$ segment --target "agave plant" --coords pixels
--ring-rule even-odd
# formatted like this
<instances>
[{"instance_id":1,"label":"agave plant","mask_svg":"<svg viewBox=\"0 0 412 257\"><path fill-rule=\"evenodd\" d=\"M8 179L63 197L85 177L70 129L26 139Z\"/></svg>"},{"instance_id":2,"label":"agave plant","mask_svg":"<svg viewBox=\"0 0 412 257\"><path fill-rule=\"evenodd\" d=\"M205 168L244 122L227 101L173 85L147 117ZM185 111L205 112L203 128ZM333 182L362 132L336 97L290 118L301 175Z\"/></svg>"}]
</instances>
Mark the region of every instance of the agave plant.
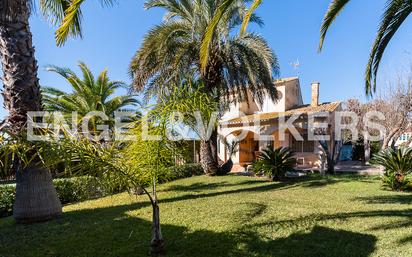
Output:
<instances>
[{"instance_id":1,"label":"agave plant","mask_svg":"<svg viewBox=\"0 0 412 257\"><path fill-rule=\"evenodd\" d=\"M410 183L406 176L412 172L412 148L400 148L396 150L394 149L389 149L381 152L374 156L371 162L374 165L378 165L383 167L385 171L382 177L382 180L384 184L394 190L405 190Z\"/></svg>"},{"instance_id":2,"label":"agave plant","mask_svg":"<svg viewBox=\"0 0 412 257\"><path fill-rule=\"evenodd\" d=\"M289 148L281 147L274 150L269 148L263 151L257 161L253 165L253 171L256 173L262 173L267 176L273 181L278 181L283 178L286 172L293 170L296 164L296 160L294 157L294 152Z\"/></svg>"}]
</instances>

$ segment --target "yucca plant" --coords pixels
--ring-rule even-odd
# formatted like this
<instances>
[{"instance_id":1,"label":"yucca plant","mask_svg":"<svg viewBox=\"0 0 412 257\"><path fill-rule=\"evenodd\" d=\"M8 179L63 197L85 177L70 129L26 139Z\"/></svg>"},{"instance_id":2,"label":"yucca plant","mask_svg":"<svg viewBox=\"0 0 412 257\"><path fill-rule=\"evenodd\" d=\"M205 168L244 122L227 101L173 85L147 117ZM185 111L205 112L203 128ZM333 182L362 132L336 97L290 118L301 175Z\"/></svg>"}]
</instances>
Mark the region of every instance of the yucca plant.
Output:
<instances>
[{"instance_id":1,"label":"yucca plant","mask_svg":"<svg viewBox=\"0 0 412 257\"><path fill-rule=\"evenodd\" d=\"M294 157L294 152L289 148L281 147L274 150L269 148L262 151L257 161L253 165L253 171L258 174L262 173L268 177L273 181L278 181L284 178L286 172L293 170L296 164L296 160Z\"/></svg>"},{"instance_id":2,"label":"yucca plant","mask_svg":"<svg viewBox=\"0 0 412 257\"><path fill-rule=\"evenodd\" d=\"M401 148L397 149L389 149L381 152L375 155L370 164L382 166L384 168L385 172L382 177L383 184L394 190L405 190L409 186L410 182L406 176L412 172L412 148Z\"/></svg>"}]
</instances>

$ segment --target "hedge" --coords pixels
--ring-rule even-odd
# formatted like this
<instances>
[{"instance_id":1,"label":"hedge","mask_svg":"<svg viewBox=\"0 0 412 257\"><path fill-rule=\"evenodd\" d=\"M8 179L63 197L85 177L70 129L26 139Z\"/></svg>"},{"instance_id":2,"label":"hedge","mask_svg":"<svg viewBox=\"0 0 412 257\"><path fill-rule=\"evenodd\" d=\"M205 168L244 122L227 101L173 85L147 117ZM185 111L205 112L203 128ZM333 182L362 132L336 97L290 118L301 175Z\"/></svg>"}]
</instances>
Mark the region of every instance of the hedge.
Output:
<instances>
[{"instance_id":1,"label":"hedge","mask_svg":"<svg viewBox=\"0 0 412 257\"><path fill-rule=\"evenodd\" d=\"M62 204L72 203L101 197L125 191L126 187L116 183L110 182L104 179L93 177L71 177L73 178L58 179L54 179L53 183ZM197 164L186 164L188 165L177 166L168 168L164 171L159 179L159 183L163 183L179 179L204 174L201 165ZM4 217L12 215L12 209L15 197L15 185L0 185L0 217Z\"/></svg>"}]
</instances>

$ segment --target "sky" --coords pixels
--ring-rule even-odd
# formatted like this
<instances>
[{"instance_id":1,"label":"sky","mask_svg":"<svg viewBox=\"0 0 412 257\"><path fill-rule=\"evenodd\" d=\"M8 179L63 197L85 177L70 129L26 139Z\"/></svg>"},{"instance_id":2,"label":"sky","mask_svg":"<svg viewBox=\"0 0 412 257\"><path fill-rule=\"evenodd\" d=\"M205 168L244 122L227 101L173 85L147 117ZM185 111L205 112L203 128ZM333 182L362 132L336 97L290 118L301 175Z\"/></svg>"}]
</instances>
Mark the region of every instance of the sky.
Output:
<instances>
[{"instance_id":1,"label":"sky","mask_svg":"<svg viewBox=\"0 0 412 257\"><path fill-rule=\"evenodd\" d=\"M251 26L250 30L265 37L278 57L280 64L280 77L299 76L304 100L306 103L310 102L310 84L314 81L321 82L320 102L338 101L356 97L366 102L363 76L369 54L386 0L367 0L351 1L336 21L328 35L322 52L318 54L319 30L323 16L331 0L285 0L281 1L265 0L257 12L263 19L265 23L264 27ZM128 67L130 61L148 30L162 21L163 11L159 9L144 10L144 0L119 0L115 6L103 8L95 1L87 1L83 13L83 39L71 39L62 47L57 47L54 40L54 28L38 14L33 14L30 21L39 69L40 85L50 86L69 91L67 83L56 74L45 71L47 65L65 66L78 72L77 63L83 61L97 74L107 67L111 79L129 82ZM412 40L411 20L407 20L395 36L385 53L379 74L379 83L382 85L393 79L400 71L404 71L411 62ZM7 115L7 111L0 107L0 118ZM292 65L298 61L300 65L297 69ZM0 106L4 105L0 99Z\"/></svg>"}]
</instances>

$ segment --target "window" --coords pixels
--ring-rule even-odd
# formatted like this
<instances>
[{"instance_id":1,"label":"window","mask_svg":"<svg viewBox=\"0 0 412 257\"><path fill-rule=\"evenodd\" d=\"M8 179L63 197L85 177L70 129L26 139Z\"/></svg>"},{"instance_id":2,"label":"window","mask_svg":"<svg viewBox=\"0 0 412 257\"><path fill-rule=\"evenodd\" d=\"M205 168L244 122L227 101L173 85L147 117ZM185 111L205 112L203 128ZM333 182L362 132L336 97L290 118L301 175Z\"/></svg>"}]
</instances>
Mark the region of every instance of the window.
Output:
<instances>
[{"instance_id":1,"label":"window","mask_svg":"<svg viewBox=\"0 0 412 257\"><path fill-rule=\"evenodd\" d=\"M274 142L272 139L271 141L267 141L266 144L266 148L269 149L274 149Z\"/></svg>"},{"instance_id":2,"label":"window","mask_svg":"<svg viewBox=\"0 0 412 257\"><path fill-rule=\"evenodd\" d=\"M291 148L294 152L301 153L305 152L310 153L314 152L314 141L309 141L308 139L308 135L303 135L301 136L305 139L302 141L300 141L296 140L291 134Z\"/></svg>"}]
</instances>

